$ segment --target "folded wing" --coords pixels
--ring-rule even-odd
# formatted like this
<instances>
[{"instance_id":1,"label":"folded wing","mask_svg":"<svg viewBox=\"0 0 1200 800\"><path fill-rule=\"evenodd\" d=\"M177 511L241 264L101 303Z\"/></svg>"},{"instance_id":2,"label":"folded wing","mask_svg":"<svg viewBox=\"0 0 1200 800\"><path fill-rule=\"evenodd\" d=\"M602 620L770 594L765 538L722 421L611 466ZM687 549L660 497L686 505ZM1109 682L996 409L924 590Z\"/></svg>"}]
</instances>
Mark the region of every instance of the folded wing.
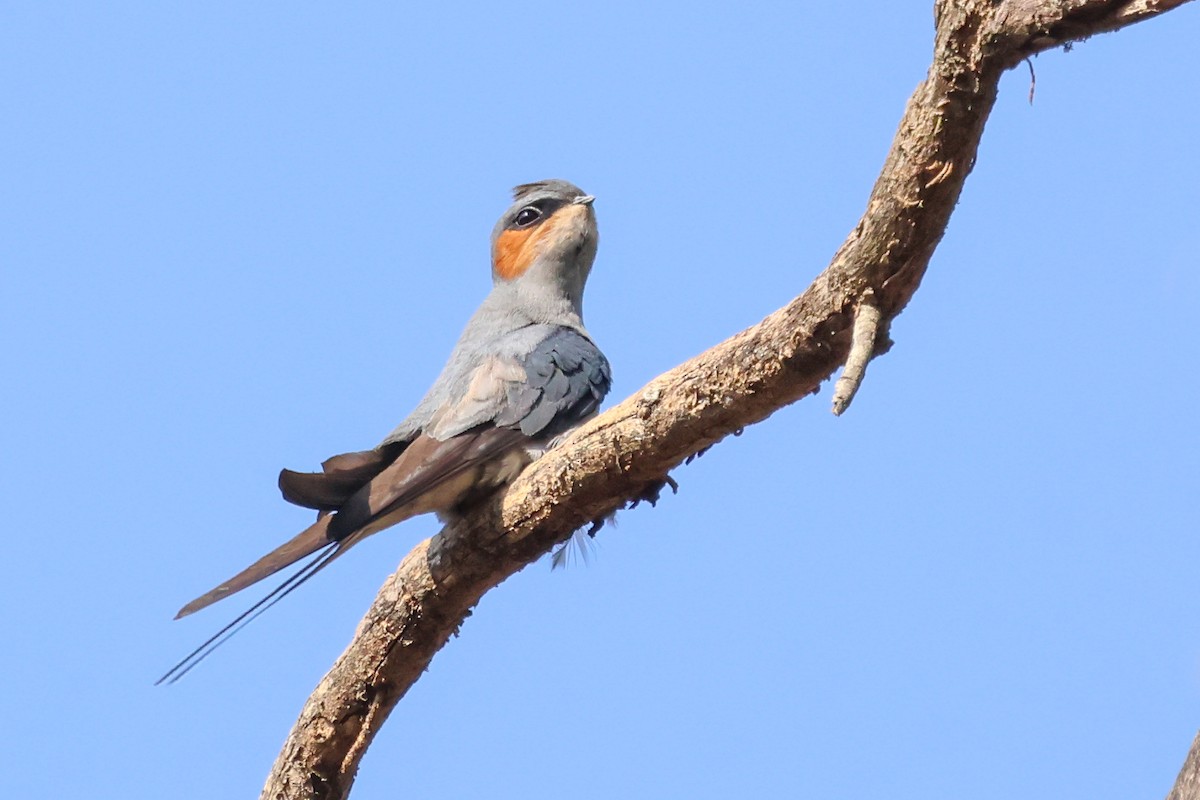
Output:
<instances>
[{"instance_id":1,"label":"folded wing","mask_svg":"<svg viewBox=\"0 0 1200 800\"><path fill-rule=\"evenodd\" d=\"M255 583L328 545L335 547L321 562L322 568L362 537L416 514L450 509L478 492L492 489L485 467L512 452L544 445L595 413L611 382L609 363L586 336L572 328L555 327L523 358L492 357L476 368L463 396L439 409L425 432L408 441L387 442L372 450L342 454L324 461L322 473L282 472L278 482L286 500L324 512L314 524L227 581L184 606L178 616L190 614ZM304 581L289 584L289 592Z\"/></svg>"}]
</instances>

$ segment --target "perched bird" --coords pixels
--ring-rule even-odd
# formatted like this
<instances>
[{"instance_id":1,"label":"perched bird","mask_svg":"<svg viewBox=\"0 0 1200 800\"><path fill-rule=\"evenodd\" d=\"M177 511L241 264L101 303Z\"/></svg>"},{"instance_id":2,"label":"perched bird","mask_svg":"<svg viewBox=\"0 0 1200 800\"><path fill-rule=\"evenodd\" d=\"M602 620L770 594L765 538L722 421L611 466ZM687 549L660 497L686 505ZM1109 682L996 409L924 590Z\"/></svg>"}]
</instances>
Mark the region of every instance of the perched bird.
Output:
<instances>
[{"instance_id":1,"label":"perched bird","mask_svg":"<svg viewBox=\"0 0 1200 800\"><path fill-rule=\"evenodd\" d=\"M337 455L323 462L321 473L280 472L279 485L285 500L319 511L315 523L232 578L182 607L176 618L186 616L247 587L312 554L316 556L274 590L176 665L159 682L177 680L232 634L365 537L414 516L429 512L451 513L482 498L513 479L563 435L595 414L611 383L610 366L583 326L581 297L597 251L598 235L592 197L567 181L549 180L515 187L513 204L496 223L491 240L493 288L466 326L442 372L415 410L374 449Z\"/></svg>"}]
</instances>

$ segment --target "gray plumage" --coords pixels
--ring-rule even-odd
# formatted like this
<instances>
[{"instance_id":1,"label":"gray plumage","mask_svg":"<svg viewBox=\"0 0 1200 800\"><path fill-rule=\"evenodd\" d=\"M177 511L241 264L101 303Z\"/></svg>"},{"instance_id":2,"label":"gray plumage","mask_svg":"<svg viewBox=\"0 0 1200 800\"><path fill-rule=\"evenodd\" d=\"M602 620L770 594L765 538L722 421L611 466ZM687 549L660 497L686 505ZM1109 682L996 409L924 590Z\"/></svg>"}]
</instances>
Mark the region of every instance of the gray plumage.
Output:
<instances>
[{"instance_id":1,"label":"gray plumage","mask_svg":"<svg viewBox=\"0 0 1200 800\"><path fill-rule=\"evenodd\" d=\"M321 552L282 585L174 667L162 680L177 680L243 624L314 575L351 546L371 534L420 513L453 513L511 481L525 466L566 433L595 414L611 383L610 366L583 326L582 295L596 252L598 237L591 197L569 182L551 179L514 188L514 204L503 214L492 233L493 289L467 324L439 377L411 414L372 450L342 454L324 461L321 473L280 472L279 485L286 500L321 512L313 525L224 583L183 607L177 616L185 616L242 589L313 553Z\"/></svg>"},{"instance_id":2,"label":"gray plumage","mask_svg":"<svg viewBox=\"0 0 1200 800\"><path fill-rule=\"evenodd\" d=\"M525 382L507 388L507 406L494 420L500 426L518 425L523 434L530 437L557 437L597 410L611 383L611 374L608 362L591 341L573 330L559 327L543 339L522 363L528 376Z\"/></svg>"}]
</instances>

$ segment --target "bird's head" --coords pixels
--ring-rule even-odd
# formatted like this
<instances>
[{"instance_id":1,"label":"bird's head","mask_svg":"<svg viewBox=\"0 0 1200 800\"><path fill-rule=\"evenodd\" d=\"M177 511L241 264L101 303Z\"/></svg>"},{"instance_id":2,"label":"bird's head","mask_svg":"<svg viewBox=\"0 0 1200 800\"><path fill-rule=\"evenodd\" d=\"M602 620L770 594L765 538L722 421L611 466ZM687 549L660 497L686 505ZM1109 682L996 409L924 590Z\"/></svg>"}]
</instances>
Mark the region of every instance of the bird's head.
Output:
<instances>
[{"instance_id":1,"label":"bird's head","mask_svg":"<svg viewBox=\"0 0 1200 800\"><path fill-rule=\"evenodd\" d=\"M570 297L579 299L596 254L598 232L592 197L571 183L560 180L546 180L519 186L514 189L514 203L499 219L492 233L492 254L493 278L495 283L538 282L562 291Z\"/></svg>"}]
</instances>

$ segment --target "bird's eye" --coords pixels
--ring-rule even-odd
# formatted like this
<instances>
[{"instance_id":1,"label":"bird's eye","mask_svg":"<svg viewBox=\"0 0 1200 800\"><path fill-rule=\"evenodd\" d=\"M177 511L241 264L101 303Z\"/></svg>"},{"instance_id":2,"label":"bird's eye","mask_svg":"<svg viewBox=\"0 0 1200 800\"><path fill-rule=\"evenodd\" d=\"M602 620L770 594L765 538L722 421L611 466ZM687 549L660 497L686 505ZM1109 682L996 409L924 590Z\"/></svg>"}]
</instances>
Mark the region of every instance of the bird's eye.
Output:
<instances>
[{"instance_id":1,"label":"bird's eye","mask_svg":"<svg viewBox=\"0 0 1200 800\"><path fill-rule=\"evenodd\" d=\"M521 209L517 214L514 221L517 227L526 227L532 224L541 218L542 214L541 210L534 206L528 206Z\"/></svg>"}]
</instances>

